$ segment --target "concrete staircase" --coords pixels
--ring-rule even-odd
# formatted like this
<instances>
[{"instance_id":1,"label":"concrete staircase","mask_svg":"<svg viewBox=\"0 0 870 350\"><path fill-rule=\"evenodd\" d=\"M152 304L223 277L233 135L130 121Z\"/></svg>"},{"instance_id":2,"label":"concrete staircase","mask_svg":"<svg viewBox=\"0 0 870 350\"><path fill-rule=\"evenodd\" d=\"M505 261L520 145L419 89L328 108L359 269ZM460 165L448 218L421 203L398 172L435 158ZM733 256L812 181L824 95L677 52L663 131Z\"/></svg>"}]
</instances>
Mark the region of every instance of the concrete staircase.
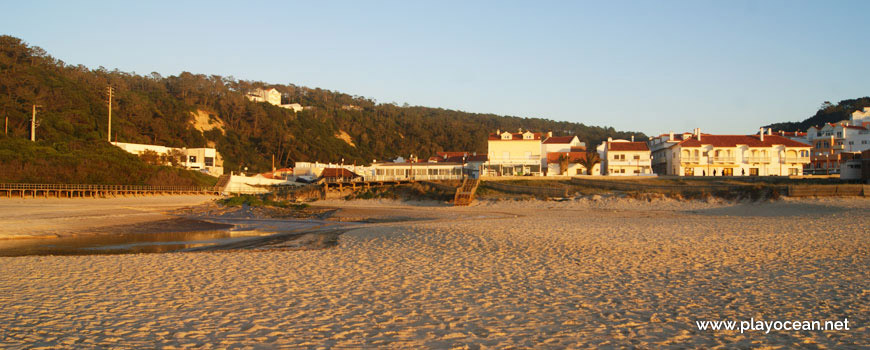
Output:
<instances>
[{"instance_id":1,"label":"concrete staircase","mask_svg":"<svg viewBox=\"0 0 870 350\"><path fill-rule=\"evenodd\" d=\"M221 192L223 192L228 184L230 180L230 175L224 174L219 177L218 181L215 186L215 190Z\"/></svg>"},{"instance_id":2,"label":"concrete staircase","mask_svg":"<svg viewBox=\"0 0 870 350\"><path fill-rule=\"evenodd\" d=\"M463 180L461 185L457 188L454 200L454 206L467 206L471 204L474 198L474 195L479 185L479 179L473 179L467 178Z\"/></svg>"}]
</instances>

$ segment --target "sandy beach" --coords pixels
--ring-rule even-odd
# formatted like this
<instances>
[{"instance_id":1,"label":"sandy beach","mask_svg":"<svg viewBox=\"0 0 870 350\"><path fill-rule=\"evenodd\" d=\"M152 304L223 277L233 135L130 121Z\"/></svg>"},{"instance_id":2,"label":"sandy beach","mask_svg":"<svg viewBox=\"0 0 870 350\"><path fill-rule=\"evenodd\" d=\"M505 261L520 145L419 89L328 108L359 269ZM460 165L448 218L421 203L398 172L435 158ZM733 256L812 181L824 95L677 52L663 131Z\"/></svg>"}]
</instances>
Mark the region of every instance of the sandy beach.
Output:
<instances>
[{"instance_id":1,"label":"sandy beach","mask_svg":"<svg viewBox=\"0 0 870 350\"><path fill-rule=\"evenodd\" d=\"M83 234L120 225L142 224L177 218L171 213L185 207L197 206L215 200L215 196L148 196L146 197L124 197L101 199L79 198L75 199L53 198L38 198L28 199L6 198L0 200L0 239L52 237L63 237L72 234Z\"/></svg>"},{"instance_id":2,"label":"sandy beach","mask_svg":"<svg viewBox=\"0 0 870 350\"><path fill-rule=\"evenodd\" d=\"M0 347L225 348L457 348L480 349L527 348L859 348L870 340L870 202L860 198L787 200L759 203L649 201L603 198L559 202L541 201L486 202L463 208L391 201L327 201L317 205L341 207L335 219L363 223L340 236L337 247L319 250L244 250L158 254L82 256L32 256L0 259ZM705 320L850 320L849 331L698 331L695 322ZM0 217L0 223L25 223L21 213L39 213L39 203L26 201L33 209ZM129 208L131 217L154 215L161 207L157 201L144 213ZM55 230L62 221L46 214L45 228ZM89 206L84 212L102 212Z\"/></svg>"}]
</instances>

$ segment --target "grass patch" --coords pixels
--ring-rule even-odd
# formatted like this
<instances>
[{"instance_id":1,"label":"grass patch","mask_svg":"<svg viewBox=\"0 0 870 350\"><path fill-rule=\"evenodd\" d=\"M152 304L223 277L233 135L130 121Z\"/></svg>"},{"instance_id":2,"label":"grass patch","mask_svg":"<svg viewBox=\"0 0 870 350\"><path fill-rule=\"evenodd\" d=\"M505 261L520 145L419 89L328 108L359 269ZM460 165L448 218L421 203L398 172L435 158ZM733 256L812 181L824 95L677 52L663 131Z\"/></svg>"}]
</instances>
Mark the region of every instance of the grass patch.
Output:
<instances>
[{"instance_id":1,"label":"grass patch","mask_svg":"<svg viewBox=\"0 0 870 350\"><path fill-rule=\"evenodd\" d=\"M308 207L308 204L302 203L294 203L287 200L279 201L272 200L265 195L239 195L231 197L225 198L217 201L219 204L232 207L240 206L259 207L270 207L296 209L304 209Z\"/></svg>"},{"instance_id":2,"label":"grass patch","mask_svg":"<svg viewBox=\"0 0 870 350\"><path fill-rule=\"evenodd\" d=\"M415 183L388 186L374 187L357 191L345 197L345 199L387 199L422 200L448 201L453 199L455 192L447 191L437 188L437 187L415 182Z\"/></svg>"}]
</instances>

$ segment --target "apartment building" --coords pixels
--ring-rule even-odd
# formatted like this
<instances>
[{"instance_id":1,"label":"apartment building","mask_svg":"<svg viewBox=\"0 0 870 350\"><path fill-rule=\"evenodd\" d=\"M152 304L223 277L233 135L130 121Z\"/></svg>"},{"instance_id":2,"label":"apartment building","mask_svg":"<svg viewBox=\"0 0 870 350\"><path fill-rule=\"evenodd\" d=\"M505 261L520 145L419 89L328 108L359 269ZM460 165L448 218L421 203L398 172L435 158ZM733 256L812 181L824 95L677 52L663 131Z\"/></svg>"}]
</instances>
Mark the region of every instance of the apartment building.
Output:
<instances>
[{"instance_id":1,"label":"apartment building","mask_svg":"<svg viewBox=\"0 0 870 350\"><path fill-rule=\"evenodd\" d=\"M802 175L804 165L810 162L810 145L795 141L780 135L773 134L771 130L762 131L757 135L720 135L702 134L698 128L690 134L683 134L680 141L676 142L676 137L669 137L668 142L657 148L657 159L664 159L664 167L657 165L656 169L660 171L659 175L698 176L771 176Z\"/></svg>"}]
</instances>

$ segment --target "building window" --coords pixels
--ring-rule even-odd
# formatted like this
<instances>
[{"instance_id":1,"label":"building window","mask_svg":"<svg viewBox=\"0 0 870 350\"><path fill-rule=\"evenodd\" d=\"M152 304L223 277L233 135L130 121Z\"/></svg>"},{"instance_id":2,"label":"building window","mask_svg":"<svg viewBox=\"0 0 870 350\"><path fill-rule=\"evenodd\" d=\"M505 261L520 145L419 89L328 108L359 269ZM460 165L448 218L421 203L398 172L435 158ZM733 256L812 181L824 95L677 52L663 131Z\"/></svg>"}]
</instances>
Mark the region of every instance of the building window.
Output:
<instances>
[{"instance_id":1,"label":"building window","mask_svg":"<svg viewBox=\"0 0 870 350\"><path fill-rule=\"evenodd\" d=\"M789 168L788 171L790 176L797 176L798 174L798 169L796 168Z\"/></svg>"},{"instance_id":2,"label":"building window","mask_svg":"<svg viewBox=\"0 0 870 350\"><path fill-rule=\"evenodd\" d=\"M640 155L634 155L634 157L632 157L636 160L639 160L640 159Z\"/></svg>"},{"instance_id":3,"label":"building window","mask_svg":"<svg viewBox=\"0 0 870 350\"><path fill-rule=\"evenodd\" d=\"M204 164L209 167L214 166L214 158L212 157L204 157Z\"/></svg>"},{"instance_id":4,"label":"building window","mask_svg":"<svg viewBox=\"0 0 870 350\"><path fill-rule=\"evenodd\" d=\"M189 156L189 162L192 163L196 163L197 161L197 157L195 156Z\"/></svg>"}]
</instances>

